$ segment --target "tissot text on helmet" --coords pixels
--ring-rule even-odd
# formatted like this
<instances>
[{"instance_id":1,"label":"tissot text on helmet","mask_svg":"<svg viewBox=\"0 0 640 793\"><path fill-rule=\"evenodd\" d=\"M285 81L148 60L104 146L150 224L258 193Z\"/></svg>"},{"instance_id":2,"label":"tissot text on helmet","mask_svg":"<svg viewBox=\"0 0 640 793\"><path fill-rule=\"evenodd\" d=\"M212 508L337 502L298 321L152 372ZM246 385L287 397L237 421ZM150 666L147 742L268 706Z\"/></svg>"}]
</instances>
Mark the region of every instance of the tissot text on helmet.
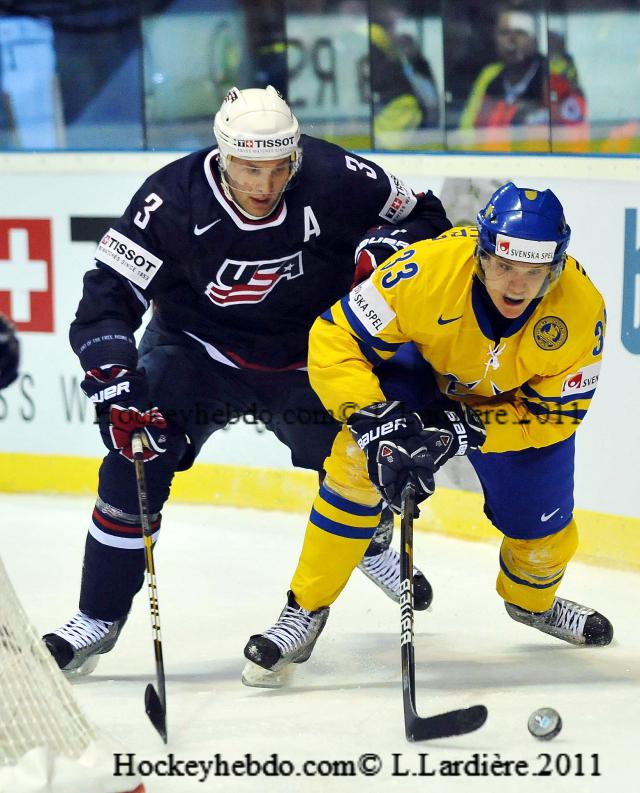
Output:
<instances>
[{"instance_id":1,"label":"tissot text on helmet","mask_svg":"<svg viewBox=\"0 0 640 793\"><path fill-rule=\"evenodd\" d=\"M285 138L269 138L265 139L253 138L246 138L240 137L236 138L233 144L242 149L268 149L294 146L294 136L290 136Z\"/></svg>"}]
</instances>

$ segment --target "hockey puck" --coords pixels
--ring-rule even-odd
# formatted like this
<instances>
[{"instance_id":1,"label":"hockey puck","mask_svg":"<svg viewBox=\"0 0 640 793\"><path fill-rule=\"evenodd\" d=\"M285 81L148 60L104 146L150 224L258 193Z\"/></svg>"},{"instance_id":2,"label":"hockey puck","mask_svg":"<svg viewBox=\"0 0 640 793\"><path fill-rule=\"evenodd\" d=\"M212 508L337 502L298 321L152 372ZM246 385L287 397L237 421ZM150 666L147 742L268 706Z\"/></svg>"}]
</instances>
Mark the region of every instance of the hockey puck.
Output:
<instances>
[{"instance_id":1,"label":"hockey puck","mask_svg":"<svg viewBox=\"0 0 640 793\"><path fill-rule=\"evenodd\" d=\"M540 708L532 713L528 720L527 726L530 733L535 737L541 740L550 740L559 734L562 728L562 720L557 711L551 708Z\"/></svg>"}]
</instances>

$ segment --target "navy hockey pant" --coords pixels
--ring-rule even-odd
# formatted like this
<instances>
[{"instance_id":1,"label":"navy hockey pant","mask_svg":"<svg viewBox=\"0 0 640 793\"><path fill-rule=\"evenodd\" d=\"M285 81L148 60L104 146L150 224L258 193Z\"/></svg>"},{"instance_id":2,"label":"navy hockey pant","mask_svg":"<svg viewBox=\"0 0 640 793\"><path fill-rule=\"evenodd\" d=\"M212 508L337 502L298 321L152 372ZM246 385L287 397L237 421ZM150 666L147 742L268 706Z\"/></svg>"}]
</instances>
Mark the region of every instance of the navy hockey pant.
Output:
<instances>
[{"instance_id":1,"label":"navy hockey pant","mask_svg":"<svg viewBox=\"0 0 640 793\"><path fill-rule=\"evenodd\" d=\"M139 367L145 369L153 399L168 420L171 432L167 451L145 464L151 518L155 541L160 527L162 507L168 496L175 471L189 468L207 439L215 432L244 416L256 417L291 450L291 459L294 466L321 471L339 426L326 412L310 386L305 371L270 372L236 369L212 360L196 342L164 332L152 320L140 345ZM107 620L119 619L128 612L133 598L144 582L144 547L141 534L134 466L118 453L111 450L105 457L100 469L98 496L90 523L85 549L79 609L92 616Z\"/></svg>"}]
</instances>

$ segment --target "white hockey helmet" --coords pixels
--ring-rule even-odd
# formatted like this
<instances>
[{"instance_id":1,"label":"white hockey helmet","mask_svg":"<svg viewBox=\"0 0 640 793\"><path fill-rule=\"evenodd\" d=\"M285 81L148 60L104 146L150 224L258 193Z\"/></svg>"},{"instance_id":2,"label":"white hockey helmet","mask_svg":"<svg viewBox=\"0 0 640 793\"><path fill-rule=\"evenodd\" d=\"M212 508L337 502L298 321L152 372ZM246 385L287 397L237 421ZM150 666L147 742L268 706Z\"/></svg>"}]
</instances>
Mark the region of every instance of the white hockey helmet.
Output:
<instances>
[{"instance_id":1,"label":"white hockey helmet","mask_svg":"<svg viewBox=\"0 0 640 793\"><path fill-rule=\"evenodd\" d=\"M213 128L220 153L220 163L222 171L226 170L229 156L250 160L268 160L289 157L292 163L291 177L299 170L302 152L299 144L300 132L298 122L287 103L273 86L269 85L266 89L253 88L241 90L235 87L228 91L214 120Z\"/></svg>"}]
</instances>

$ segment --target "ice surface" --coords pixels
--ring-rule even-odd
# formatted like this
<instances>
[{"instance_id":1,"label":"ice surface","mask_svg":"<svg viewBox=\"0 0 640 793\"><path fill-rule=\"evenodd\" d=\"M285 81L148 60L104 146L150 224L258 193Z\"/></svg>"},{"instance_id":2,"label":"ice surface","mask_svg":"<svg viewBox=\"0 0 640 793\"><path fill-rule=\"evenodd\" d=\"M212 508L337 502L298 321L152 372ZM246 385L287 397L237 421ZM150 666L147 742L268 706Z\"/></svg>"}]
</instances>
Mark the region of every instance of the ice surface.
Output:
<instances>
[{"instance_id":1,"label":"ice surface","mask_svg":"<svg viewBox=\"0 0 640 793\"><path fill-rule=\"evenodd\" d=\"M404 739L399 652L399 608L357 571L336 604L310 661L297 669L290 687L276 692L241 686L242 650L248 636L271 625L280 612L303 538L305 515L172 504L165 508L161 538L155 553L167 683L169 743L165 748L144 713L144 688L156 679L146 586L137 597L129 621L115 650L102 658L94 674L75 683L74 691L88 716L139 763L165 761L171 752L177 762L212 761L208 778L193 765L194 777L146 776L146 793L175 793L203 791L433 791L577 791L640 790L638 743L640 718L640 575L573 563L560 590L567 597L596 607L612 620L617 635L609 648L575 648L510 620L494 590L498 545L467 543L420 532L415 537L415 559L433 583L435 595L431 611L416 614L417 707L421 716L483 702L490 709L487 724L476 733L425 744L410 744ZM76 612L82 551L93 499L0 494L0 550L16 590L38 631L46 633ZM491 764L496 759L528 762L529 776L470 775L426 776L442 764L475 759ZM564 728L553 742L538 742L526 732L529 713L542 706L554 707L563 716ZM234 761L267 761L273 755L295 767L290 776L232 775ZM353 761L354 776L323 775L329 765L320 765L315 776L301 775L306 761ZM369 777L357 767L360 756L377 753L383 768ZM229 776L214 776L216 758L229 764ZM545 768L544 752L550 754L551 776L532 776Z\"/></svg>"}]
</instances>

